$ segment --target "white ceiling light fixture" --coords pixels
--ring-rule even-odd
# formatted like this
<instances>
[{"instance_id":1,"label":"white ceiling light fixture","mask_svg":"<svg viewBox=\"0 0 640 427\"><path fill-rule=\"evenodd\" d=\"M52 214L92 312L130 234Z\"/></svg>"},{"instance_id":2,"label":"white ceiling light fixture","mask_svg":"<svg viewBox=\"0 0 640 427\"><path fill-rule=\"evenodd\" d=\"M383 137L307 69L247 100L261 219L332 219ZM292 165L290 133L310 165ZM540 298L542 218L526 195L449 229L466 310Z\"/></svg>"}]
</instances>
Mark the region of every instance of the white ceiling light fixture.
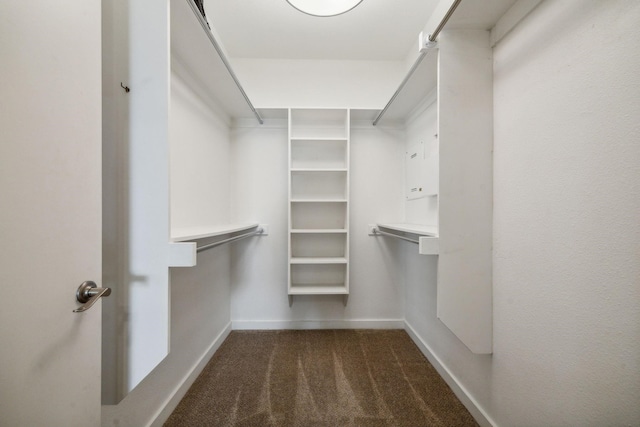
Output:
<instances>
[{"instance_id":1,"label":"white ceiling light fixture","mask_svg":"<svg viewBox=\"0 0 640 427\"><path fill-rule=\"evenodd\" d=\"M347 12L353 9L360 4L364 0L286 0L290 5L296 9L306 14L319 17L327 17L339 15Z\"/></svg>"}]
</instances>

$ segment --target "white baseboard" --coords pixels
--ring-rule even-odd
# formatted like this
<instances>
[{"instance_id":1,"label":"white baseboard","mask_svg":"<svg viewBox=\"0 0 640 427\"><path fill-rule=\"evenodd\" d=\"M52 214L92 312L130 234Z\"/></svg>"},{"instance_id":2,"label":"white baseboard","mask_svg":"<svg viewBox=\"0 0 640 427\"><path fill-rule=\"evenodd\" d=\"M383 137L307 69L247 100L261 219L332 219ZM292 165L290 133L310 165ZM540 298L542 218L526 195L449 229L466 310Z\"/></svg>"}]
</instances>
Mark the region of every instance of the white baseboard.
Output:
<instances>
[{"instance_id":1,"label":"white baseboard","mask_svg":"<svg viewBox=\"0 0 640 427\"><path fill-rule=\"evenodd\" d=\"M452 390L461 402L469 411L476 421L483 427L496 427L495 423L463 385L459 382L457 378L435 354L429 345L425 343L422 339L411 326L410 324L405 321L405 329L406 331L425 356Z\"/></svg>"},{"instance_id":2,"label":"white baseboard","mask_svg":"<svg viewBox=\"0 0 640 427\"><path fill-rule=\"evenodd\" d=\"M310 329L405 329L405 323L403 319L367 320L356 319L358 320L291 320L267 321L241 320L236 320L232 321L232 326L233 330L276 330L297 329L301 330Z\"/></svg>"},{"instance_id":3,"label":"white baseboard","mask_svg":"<svg viewBox=\"0 0 640 427\"><path fill-rule=\"evenodd\" d=\"M152 419L153 421L148 425L152 427L161 426L164 424L206 365L213 355L228 336L233 327L230 322L215 339L212 343L202 355L189 370L178 384L157 413Z\"/></svg>"}]
</instances>

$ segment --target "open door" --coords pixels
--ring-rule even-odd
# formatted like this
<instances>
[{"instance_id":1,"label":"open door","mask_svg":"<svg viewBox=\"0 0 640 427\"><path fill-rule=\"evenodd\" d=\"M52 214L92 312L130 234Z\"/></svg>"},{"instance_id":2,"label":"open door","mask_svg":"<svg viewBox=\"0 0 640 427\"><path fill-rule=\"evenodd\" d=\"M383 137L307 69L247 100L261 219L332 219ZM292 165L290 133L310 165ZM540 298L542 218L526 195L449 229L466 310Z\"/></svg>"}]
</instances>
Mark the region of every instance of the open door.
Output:
<instances>
[{"instance_id":1,"label":"open door","mask_svg":"<svg viewBox=\"0 0 640 427\"><path fill-rule=\"evenodd\" d=\"M101 337L101 301L84 313L73 313L79 306L75 293L82 281L101 281L101 2L97 0L59 3L46 0L26 2L0 1L0 131L0 193L2 197L0 214L0 426L100 426Z\"/></svg>"}]
</instances>

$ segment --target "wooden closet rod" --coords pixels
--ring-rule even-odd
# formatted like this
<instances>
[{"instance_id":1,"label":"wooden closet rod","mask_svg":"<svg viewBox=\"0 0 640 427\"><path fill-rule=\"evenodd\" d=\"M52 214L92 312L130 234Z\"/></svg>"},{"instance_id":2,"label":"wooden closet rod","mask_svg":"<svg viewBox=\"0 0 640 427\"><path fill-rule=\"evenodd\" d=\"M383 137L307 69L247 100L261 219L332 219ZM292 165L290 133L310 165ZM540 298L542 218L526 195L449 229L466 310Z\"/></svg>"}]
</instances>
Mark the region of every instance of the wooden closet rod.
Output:
<instances>
[{"instance_id":1,"label":"wooden closet rod","mask_svg":"<svg viewBox=\"0 0 640 427\"><path fill-rule=\"evenodd\" d=\"M248 105L260 124L264 123L262 118L254 107L238 79L226 57L222 49L210 30L206 21L195 4L194 0L186 0L193 11L201 25L205 33L218 54L230 75L244 98Z\"/></svg>"},{"instance_id":2,"label":"wooden closet rod","mask_svg":"<svg viewBox=\"0 0 640 427\"><path fill-rule=\"evenodd\" d=\"M378 115L373 122L374 127L386 112L399 94L407 83L424 58L425 58L429 50L423 50L420 54L403 80L389 101L384 108ZM429 42L435 42L439 34L453 14L462 0L455 0L450 7L447 12L438 25L435 30L428 38Z\"/></svg>"}]
</instances>

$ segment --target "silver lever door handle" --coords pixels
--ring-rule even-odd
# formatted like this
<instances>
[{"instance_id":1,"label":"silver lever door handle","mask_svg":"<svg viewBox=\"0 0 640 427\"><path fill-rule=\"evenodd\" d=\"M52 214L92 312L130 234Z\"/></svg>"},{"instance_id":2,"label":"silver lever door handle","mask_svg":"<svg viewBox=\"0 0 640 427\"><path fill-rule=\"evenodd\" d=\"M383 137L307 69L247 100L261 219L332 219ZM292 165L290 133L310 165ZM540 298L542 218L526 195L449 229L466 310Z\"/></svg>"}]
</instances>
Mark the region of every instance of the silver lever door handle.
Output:
<instances>
[{"instance_id":1,"label":"silver lever door handle","mask_svg":"<svg viewBox=\"0 0 640 427\"><path fill-rule=\"evenodd\" d=\"M108 296L112 293L110 288L101 288L97 287L96 283L92 281L84 281L79 287L76 294L77 301L84 304L83 306L72 311L75 312L82 312L86 311L93 306L96 301L100 298L104 296Z\"/></svg>"}]
</instances>

